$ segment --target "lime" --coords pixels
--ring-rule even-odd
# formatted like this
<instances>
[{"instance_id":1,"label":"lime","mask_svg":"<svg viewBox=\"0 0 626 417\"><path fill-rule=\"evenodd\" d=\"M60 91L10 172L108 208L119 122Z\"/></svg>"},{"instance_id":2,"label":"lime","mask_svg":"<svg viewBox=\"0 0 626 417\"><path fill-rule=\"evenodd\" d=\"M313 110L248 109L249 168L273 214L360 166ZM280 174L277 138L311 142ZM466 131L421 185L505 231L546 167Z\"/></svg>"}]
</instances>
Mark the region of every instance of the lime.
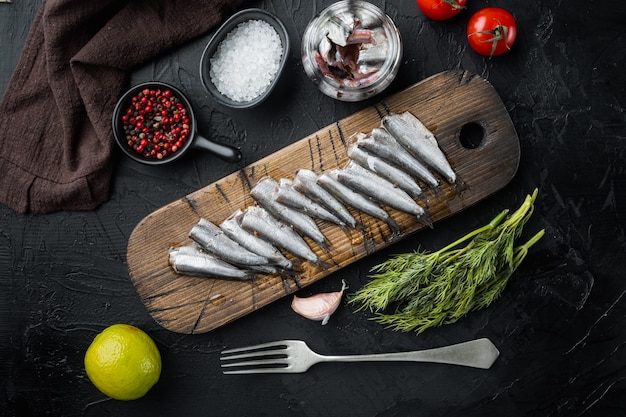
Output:
<instances>
[{"instance_id":1,"label":"lime","mask_svg":"<svg viewBox=\"0 0 626 417\"><path fill-rule=\"evenodd\" d=\"M115 324L105 329L95 337L85 354L84 363L87 376L96 387L107 396L119 400L131 400L143 397L159 379L161 370L161 357L157 347L154 342L146 333L134 326L126 324Z\"/></svg>"}]
</instances>

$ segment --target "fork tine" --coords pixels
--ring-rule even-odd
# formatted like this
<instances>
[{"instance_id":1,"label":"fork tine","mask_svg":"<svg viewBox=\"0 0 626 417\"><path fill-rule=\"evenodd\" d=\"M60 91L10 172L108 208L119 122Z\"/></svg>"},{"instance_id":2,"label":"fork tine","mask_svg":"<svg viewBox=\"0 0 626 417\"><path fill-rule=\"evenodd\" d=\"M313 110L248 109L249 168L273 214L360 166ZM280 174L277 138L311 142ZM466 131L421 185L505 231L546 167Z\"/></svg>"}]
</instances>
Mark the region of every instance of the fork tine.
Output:
<instances>
[{"instance_id":1,"label":"fork tine","mask_svg":"<svg viewBox=\"0 0 626 417\"><path fill-rule=\"evenodd\" d=\"M294 366L293 361L293 353L296 353L297 349L303 342L295 340L280 340L273 342L263 343L258 345L229 349L223 351L219 361L226 361L221 364L223 374L270 374L299 372L300 367Z\"/></svg>"},{"instance_id":2,"label":"fork tine","mask_svg":"<svg viewBox=\"0 0 626 417\"><path fill-rule=\"evenodd\" d=\"M228 349L221 352L223 354L227 354L248 351L255 351L272 347L286 346L288 345L287 341L273 341L275 342L270 342L242 347Z\"/></svg>"},{"instance_id":3,"label":"fork tine","mask_svg":"<svg viewBox=\"0 0 626 417\"><path fill-rule=\"evenodd\" d=\"M221 368L232 367L243 367L247 366L270 365L283 365L288 364L287 358L280 358L276 359L264 359L247 361L232 363L225 363L221 364Z\"/></svg>"},{"instance_id":4,"label":"fork tine","mask_svg":"<svg viewBox=\"0 0 626 417\"><path fill-rule=\"evenodd\" d=\"M239 360L236 362L225 362L221 364L221 368L242 368L238 369L222 370L223 374L246 374L269 373L281 373L288 372L291 367L288 351L290 350L291 342L287 340L282 340L255 345L225 350L221 352L223 356L220 357L220 361L232 361Z\"/></svg>"},{"instance_id":5,"label":"fork tine","mask_svg":"<svg viewBox=\"0 0 626 417\"><path fill-rule=\"evenodd\" d=\"M233 355L229 355L220 357L220 360L227 360L248 359L252 359L257 357L261 357L273 355L287 355L286 349L281 349L279 350L271 350L255 351L248 353L242 353ZM221 353L224 354L224 352Z\"/></svg>"},{"instance_id":6,"label":"fork tine","mask_svg":"<svg viewBox=\"0 0 626 417\"><path fill-rule=\"evenodd\" d=\"M277 373L290 373L286 370L289 368L256 368L252 369L232 370L222 371L224 375L247 374L259 374L264 373L262 374Z\"/></svg>"}]
</instances>

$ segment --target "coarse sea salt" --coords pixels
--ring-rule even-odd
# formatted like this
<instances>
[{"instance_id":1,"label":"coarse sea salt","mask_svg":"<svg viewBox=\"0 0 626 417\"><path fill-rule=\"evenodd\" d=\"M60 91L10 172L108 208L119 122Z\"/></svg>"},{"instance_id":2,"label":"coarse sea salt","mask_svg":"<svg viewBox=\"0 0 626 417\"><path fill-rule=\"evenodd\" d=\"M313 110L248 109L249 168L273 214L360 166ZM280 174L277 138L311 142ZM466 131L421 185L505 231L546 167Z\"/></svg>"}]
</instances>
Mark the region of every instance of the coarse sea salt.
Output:
<instances>
[{"instance_id":1,"label":"coarse sea salt","mask_svg":"<svg viewBox=\"0 0 626 417\"><path fill-rule=\"evenodd\" d=\"M260 20L251 20L241 23L228 33L218 46L210 61L210 74L211 80L217 89L224 95L237 102L246 102L257 98L267 90L278 72L283 51L282 42L276 30L267 22Z\"/></svg>"}]
</instances>

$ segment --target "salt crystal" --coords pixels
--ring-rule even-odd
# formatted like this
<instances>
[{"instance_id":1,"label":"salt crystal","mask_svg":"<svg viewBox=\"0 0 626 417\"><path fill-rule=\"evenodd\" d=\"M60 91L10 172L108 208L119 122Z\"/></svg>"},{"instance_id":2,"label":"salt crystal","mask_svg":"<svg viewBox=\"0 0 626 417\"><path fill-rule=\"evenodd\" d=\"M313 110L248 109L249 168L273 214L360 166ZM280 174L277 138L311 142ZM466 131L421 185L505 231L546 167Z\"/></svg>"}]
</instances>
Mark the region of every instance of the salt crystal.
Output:
<instances>
[{"instance_id":1,"label":"salt crystal","mask_svg":"<svg viewBox=\"0 0 626 417\"><path fill-rule=\"evenodd\" d=\"M278 72L283 51L282 43L280 37L272 25L264 21L258 20L251 20L241 23L228 33L218 46L210 61L211 66L210 71L211 80L217 89L224 95L237 102L246 102L257 98L267 90Z\"/></svg>"}]
</instances>

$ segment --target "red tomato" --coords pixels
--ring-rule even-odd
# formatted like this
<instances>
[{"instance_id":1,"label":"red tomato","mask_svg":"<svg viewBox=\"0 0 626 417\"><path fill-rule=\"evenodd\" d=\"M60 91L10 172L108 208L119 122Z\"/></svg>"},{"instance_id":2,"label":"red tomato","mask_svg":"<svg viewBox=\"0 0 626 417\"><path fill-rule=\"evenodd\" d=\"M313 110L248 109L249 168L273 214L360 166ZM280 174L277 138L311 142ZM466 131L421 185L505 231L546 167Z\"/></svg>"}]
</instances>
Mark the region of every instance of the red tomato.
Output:
<instances>
[{"instance_id":1,"label":"red tomato","mask_svg":"<svg viewBox=\"0 0 626 417\"><path fill-rule=\"evenodd\" d=\"M417 4L423 13L429 18L435 20L447 20L457 15L465 8L466 0L416 0Z\"/></svg>"},{"instance_id":2,"label":"red tomato","mask_svg":"<svg viewBox=\"0 0 626 417\"><path fill-rule=\"evenodd\" d=\"M469 20L467 28L467 36L469 44L473 50L482 55L489 56L495 56L500 55L510 50L516 39L517 33L517 25L513 16L506 10L499 8L483 8L475 13Z\"/></svg>"}]
</instances>

